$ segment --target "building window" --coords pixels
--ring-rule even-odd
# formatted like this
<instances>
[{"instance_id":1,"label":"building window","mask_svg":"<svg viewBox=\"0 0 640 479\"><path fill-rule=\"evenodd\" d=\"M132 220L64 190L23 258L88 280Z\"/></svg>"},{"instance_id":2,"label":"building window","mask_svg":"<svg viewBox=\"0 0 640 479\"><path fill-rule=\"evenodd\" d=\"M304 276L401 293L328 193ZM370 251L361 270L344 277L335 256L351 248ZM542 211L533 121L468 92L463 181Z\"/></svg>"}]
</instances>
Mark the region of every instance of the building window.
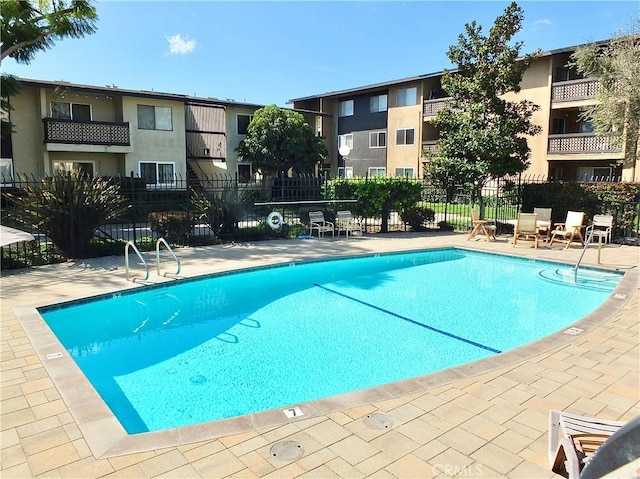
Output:
<instances>
[{"instance_id":1,"label":"building window","mask_svg":"<svg viewBox=\"0 0 640 479\"><path fill-rule=\"evenodd\" d=\"M407 167L403 168L401 167L399 168L395 168L395 176L398 177L402 177L413 178L414 176L414 168L412 167Z\"/></svg>"},{"instance_id":2,"label":"building window","mask_svg":"<svg viewBox=\"0 0 640 479\"><path fill-rule=\"evenodd\" d=\"M565 120L560 118L553 118L552 123L552 134L565 134L566 131L565 126Z\"/></svg>"},{"instance_id":3,"label":"building window","mask_svg":"<svg viewBox=\"0 0 640 479\"><path fill-rule=\"evenodd\" d=\"M345 134L341 135L338 136L338 149L343 146L345 145L349 147L351 149L353 149L353 135L354 134L350 133L349 134Z\"/></svg>"},{"instance_id":4,"label":"building window","mask_svg":"<svg viewBox=\"0 0 640 479\"><path fill-rule=\"evenodd\" d=\"M370 112L374 113L375 112L382 112L387 111L387 94L382 95L372 96L370 99Z\"/></svg>"},{"instance_id":5,"label":"building window","mask_svg":"<svg viewBox=\"0 0 640 479\"><path fill-rule=\"evenodd\" d=\"M386 147L386 132L382 131L377 132L370 132L369 137L369 148L382 148Z\"/></svg>"},{"instance_id":6,"label":"building window","mask_svg":"<svg viewBox=\"0 0 640 479\"><path fill-rule=\"evenodd\" d=\"M59 172L66 172L77 171L81 174L86 176L93 177L94 173L94 162L54 162L53 167L54 171Z\"/></svg>"},{"instance_id":7,"label":"building window","mask_svg":"<svg viewBox=\"0 0 640 479\"><path fill-rule=\"evenodd\" d=\"M339 167L338 170L338 177L350 179L353 178L353 167Z\"/></svg>"},{"instance_id":8,"label":"building window","mask_svg":"<svg viewBox=\"0 0 640 479\"><path fill-rule=\"evenodd\" d=\"M413 87L411 88L401 89L397 91L396 98L396 106L400 107L405 106L409 106L417 104L417 87Z\"/></svg>"},{"instance_id":9,"label":"building window","mask_svg":"<svg viewBox=\"0 0 640 479\"><path fill-rule=\"evenodd\" d=\"M240 163L237 165L238 181L240 183L247 183L251 182L252 178L252 167L250 163Z\"/></svg>"},{"instance_id":10,"label":"building window","mask_svg":"<svg viewBox=\"0 0 640 479\"><path fill-rule=\"evenodd\" d=\"M612 181L612 169L609 167L577 167L577 181L584 182L607 182Z\"/></svg>"},{"instance_id":11,"label":"building window","mask_svg":"<svg viewBox=\"0 0 640 479\"><path fill-rule=\"evenodd\" d=\"M13 163L12 159L8 158L2 158L0 161L0 179L2 183L9 181L13 178Z\"/></svg>"},{"instance_id":12,"label":"building window","mask_svg":"<svg viewBox=\"0 0 640 479\"><path fill-rule=\"evenodd\" d=\"M167 185L175 185L175 167L174 163L164 162L139 162L139 176L145 179L148 185L162 186Z\"/></svg>"},{"instance_id":13,"label":"building window","mask_svg":"<svg viewBox=\"0 0 640 479\"><path fill-rule=\"evenodd\" d=\"M592 133L594 132L594 128L591 122L587 121L580 121L579 124L579 132L582 133Z\"/></svg>"},{"instance_id":14,"label":"building window","mask_svg":"<svg viewBox=\"0 0 640 479\"><path fill-rule=\"evenodd\" d=\"M253 119L253 115L241 114L236 115L237 123L237 135L247 135L249 125Z\"/></svg>"},{"instance_id":15,"label":"building window","mask_svg":"<svg viewBox=\"0 0 640 479\"><path fill-rule=\"evenodd\" d=\"M173 130L172 123L172 109L169 107L161 107L145 105L137 105L138 121L138 128L145 130L154 130L171 131Z\"/></svg>"},{"instance_id":16,"label":"building window","mask_svg":"<svg viewBox=\"0 0 640 479\"><path fill-rule=\"evenodd\" d=\"M348 100L344 101L340 101L339 104L339 116L341 117L354 115L354 101L352 100Z\"/></svg>"},{"instance_id":17,"label":"building window","mask_svg":"<svg viewBox=\"0 0 640 479\"><path fill-rule=\"evenodd\" d=\"M91 105L87 104L72 103L66 102L51 102L51 118L64 119L86 122L90 122L92 117L91 112Z\"/></svg>"},{"instance_id":18,"label":"building window","mask_svg":"<svg viewBox=\"0 0 640 479\"><path fill-rule=\"evenodd\" d=\"M385 177L386 173L386 168L382 167L369 167L368 170L368 176L371 177Z\"/></svg>"},{"instance_id":19,"label":"building window","mask_svg":"<svg viewBox=\"0 0 640 479\"><path fill-rule=\"evenodd\" d=\"M411 129L402 129L396 130L396 145L413 145L415 141L415 131L412 127Z\"/></svg>"}]
</instances>

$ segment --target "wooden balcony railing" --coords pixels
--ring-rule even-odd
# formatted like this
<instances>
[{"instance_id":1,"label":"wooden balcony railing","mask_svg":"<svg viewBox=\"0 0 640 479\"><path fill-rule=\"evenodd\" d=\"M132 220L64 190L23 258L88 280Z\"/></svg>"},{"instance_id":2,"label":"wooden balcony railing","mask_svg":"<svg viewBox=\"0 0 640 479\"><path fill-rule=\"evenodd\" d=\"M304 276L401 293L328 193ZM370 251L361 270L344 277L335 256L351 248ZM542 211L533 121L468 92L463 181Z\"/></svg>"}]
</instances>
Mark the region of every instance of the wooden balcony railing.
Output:
<instances>
[{"instance_id":1,"label":"wooden balcony railing","mask_svg":"<svg viewBox=\"0 0 640 479\"><path fill-rule=\"evenodd\" d=\"M622 150L615 145L610 137L599 136L589 133L584 133L580 134L548 135L548 153L553 154L593 153L602 153L619 152Z\"/></svg>"},{"instance_id":2,"label":"wooden balcony railing","mask_svg":"<svg viewBox=\"0 0 640 479\"><path fill-rule=\"evenodd\" d=\"M428 117L434 116L441 110L447 108L448 98L441 98L443 99L425 100L423 103L423 116Z\"/></svg>"},{"instance_id":3,"label":"wooden balcony railing","mask_svg":"<svg viewBox=\"0 0 640 479\"><path fill-rule=\"evenodd\" d=\"M570 81L552 83L552 102L560 102L582 100L595 98L598 92L600 86L600 82L596 80L582 79Z\"/></svg>"},{"instance_id":4,"label":"wooden balcony railing","mask_svg":"<svg viewBox=\"0 0 640 479\"><path fill-rule=\"evenodd\" d=\"M130 146L130 131L128 122L121 123L111 122L79 122L71 120L48 118L43 118L45 143L83 144L121 146Z\"/></svg>"}]
</instances>

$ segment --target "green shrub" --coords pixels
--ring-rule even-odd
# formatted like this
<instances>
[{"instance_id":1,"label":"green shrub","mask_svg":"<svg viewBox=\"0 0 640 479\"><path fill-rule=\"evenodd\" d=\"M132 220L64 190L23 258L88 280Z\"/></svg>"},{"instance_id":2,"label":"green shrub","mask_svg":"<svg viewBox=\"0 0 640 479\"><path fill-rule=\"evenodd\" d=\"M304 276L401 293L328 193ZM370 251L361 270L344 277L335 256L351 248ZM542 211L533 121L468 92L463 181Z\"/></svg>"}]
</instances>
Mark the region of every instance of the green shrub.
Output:
<instances>
[{"instance_id":1,"label":"green shrub","mask_svg":"<svg viewBox=\"0 0 640 479\"><path fill-rule=\"evenodd\" d=\"M60 172L36 182L28 184L24 190L25 196L8 196L19 206L16 220L25 225L27 231L37 231L49 237L56 247L68 258L85 258L91 255L90 244L96 230L102 225L124 213L130 207L125 197L121 195L118 184L102 178L91 178L77 171L68 173Z\"/></svg>"},{"instance_id":2,"label":"green shrub","mask_svg":"<svg viewBox=\"0 0 640 479\"><path fill-rule=\"evenodd\" d=\"M401 214L421 201L423 184L421 181L416 181L409 178L389 177L377 177L366 179L348 179L340 178L328 181L325 185L325 196L329 199L337 200L344 199L356 199L357 203L345 203L354 214L361 217L382 218L381 232L388 232L388 221L391 211L396 211Z\"/></svg>"},{"instance_id":3,"label":"green shrub","mask_svg":"<svg viewBox=\"0 0 640 479\"><path fill-rule=\"evenodd\" d=\"M414 206L407 209L401 213L401 219L410 226L413 231L424 231L428 229L427 226L435 221L435 212L433 209L422 206Z\"/></svg>"},{"instance_id":4,"label":"green shrub","mask_svg":"<svg viewBox=\"0 0 640 479\"><path fill-rule=\"evenodd\" d=\"M193 223L191 215L187 212L183 211L168 211L166 212L156 212L148 214L148 221L150 229L160 237L171 243L187 244L189 235L191 234L193 227Z\"/></svg>"}]
</instances>

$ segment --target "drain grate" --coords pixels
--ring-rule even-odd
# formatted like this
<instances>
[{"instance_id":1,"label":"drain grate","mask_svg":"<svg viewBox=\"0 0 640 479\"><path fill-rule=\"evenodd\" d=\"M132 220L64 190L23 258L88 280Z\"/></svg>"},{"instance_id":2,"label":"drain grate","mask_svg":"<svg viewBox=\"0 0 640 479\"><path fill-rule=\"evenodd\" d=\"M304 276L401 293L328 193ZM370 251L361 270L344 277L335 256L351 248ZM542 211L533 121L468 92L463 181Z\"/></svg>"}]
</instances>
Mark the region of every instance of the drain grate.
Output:
<instances>
[{"instance_id":1,"label":"drain grate","mask_svg":"<svg viewBox=\"0 0 640 479\"><path fill-rule=\"evenodd\" d=\"M379 413L371 413L373 414L366 415L363 419L364 424L368 427L372 429L376 429L380 430L387 429L391 429L393 425L393 421L387 416L383 414Z\"/></svg>"},{"instance_id":2,"label":"drain grate","mask_svg":"<svg viewBox=\"0 0 640 479\"><path fill-rule=\"evenodd\" d=\"M296 460L300 458L304 455L304 449L302 445L297 442L293 441L282 441L284 442L277 443L272 446L270 450L272 456L277 459L287 461Z\"/></svg>"}]
</instances>

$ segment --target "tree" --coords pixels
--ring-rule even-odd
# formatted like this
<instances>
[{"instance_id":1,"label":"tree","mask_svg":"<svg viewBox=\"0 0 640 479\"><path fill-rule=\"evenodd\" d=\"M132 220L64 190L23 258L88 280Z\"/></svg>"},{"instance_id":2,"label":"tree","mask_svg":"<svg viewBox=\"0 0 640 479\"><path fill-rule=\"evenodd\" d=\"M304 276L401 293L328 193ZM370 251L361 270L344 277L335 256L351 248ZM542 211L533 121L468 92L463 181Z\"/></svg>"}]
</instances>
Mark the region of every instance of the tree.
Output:
<instances>
[{"instance_id":1,"label":"tree","mask_svg":"<svg viewBox=\"0 0 640 479\"><path fill-rule=\"evenodd\" d=\"M639 153L640 119L640 19L634 19L628 31L619 33L605 45L591 44L577 49L570 64L586 77L598 79L600 83L597 95L597 103L586 108L581 117L593 124L596 134L609 137L613 145L624 149L624 166L631 169L631 180L636 182L636 167Z\"/></svg>"},{"instance_id":2,"label":"tree","mask_svg":"<svg viewBox=\"0 0 640 479\"><path fill-rule=\"evenodd\" d=\"M27 64L33 59L36 53L52 47L55 41L67 37L78 38L95 32L96 10L88 0L0 0L0 64L6 57L13 58L16 62ZM1 139L4 144L10 144L12 125L8 120L10 107L8 97L19 93L19 84L14 77L3 73L0 77L1 105L2 116L1 125Z\"/></svg>"},{"instance_id":3,"label":"tree","mask_svg":"<svg viewBox=\"0 0 640 479\"><path fill-rule=\"evenodd\" d=\"M7 57L13 58L16 62L28 64L34 57L36 53L52 47L55 41L67 37L78 38L95 32L95 22L98 17L95 9L88 0L2 0L0 4L1 38L1 51L0 62Z\"/></svg>"},{"instance_id":4,"label":"tree","mask_svg":"<svg viewBox=\"0 0 640 479\"><path fill-rule=\"evenodd\" d=\"M519 92L523 74L538 53L529 54L519 59L522 42L510 45L511 39L520 30L523 17L522 9L513 1L496 20L487 37L482 34L482 27L473 22L465 25L465 34L459 35L457 45L452 45L447 52L448 57L458 69L445 72L441 80L443 88L450 97L449 107L440 111L432 123L441 131L436 157L432 159L433 165L427 164L427 171L442 177L456 178L473 187L473 193L483 207L481 192L483 187L490 179L520 173L528 167L530 151L525 135L536 135L541 128L533 124L530 117L539 107L528 100L509 101L504 98L505 94Z\"/></svg>"},{"instance_id":5,"label":"tree","mask_svg":"<svg viewBox=\"0 0 640 479\"><path fill-rule=\"evenodd\" d=\"M312 129L300 113L270 105L256 111L248 128L246 136L235 150L242 161L249 161L264 174L287 172L291 169L299 173L313 172L314 168L327 154L326 146L320 137L316 137Z\"/></svg>"}]
</instances>

